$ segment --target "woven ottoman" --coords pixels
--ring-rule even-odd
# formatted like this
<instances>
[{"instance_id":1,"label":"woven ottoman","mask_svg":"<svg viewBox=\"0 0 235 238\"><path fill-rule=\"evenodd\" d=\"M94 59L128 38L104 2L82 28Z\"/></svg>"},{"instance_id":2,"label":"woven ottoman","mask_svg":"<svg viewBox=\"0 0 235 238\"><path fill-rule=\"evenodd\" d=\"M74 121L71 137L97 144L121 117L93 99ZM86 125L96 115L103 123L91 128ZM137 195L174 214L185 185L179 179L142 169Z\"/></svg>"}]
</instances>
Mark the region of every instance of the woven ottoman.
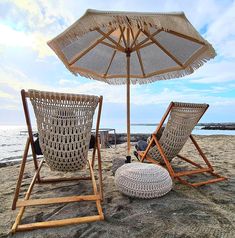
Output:
<instances>
[{"instance_id":1,"label":"woven ottoman","mask_svg":"<svg viewBox=\"0 0 235 238\"><path fill-rule=\"evenodd\" d=\"M151 164L137 163L130 163L124 165L117 169L115 176L115 183L118 190L124 194L132 197L143 198L153 198L162 196L169 192L172 188L172 180L167 170L162 167L158 165Z\"/></svg>"}]
</instances>

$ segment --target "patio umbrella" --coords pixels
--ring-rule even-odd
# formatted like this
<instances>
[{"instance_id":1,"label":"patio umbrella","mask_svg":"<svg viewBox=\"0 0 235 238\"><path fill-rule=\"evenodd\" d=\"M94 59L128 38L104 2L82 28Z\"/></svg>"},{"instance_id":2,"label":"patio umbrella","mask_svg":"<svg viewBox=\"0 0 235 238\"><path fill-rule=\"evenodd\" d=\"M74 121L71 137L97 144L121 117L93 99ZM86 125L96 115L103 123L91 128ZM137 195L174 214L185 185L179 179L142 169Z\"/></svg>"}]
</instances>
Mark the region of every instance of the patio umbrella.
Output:
<instances>
[{"instance_id":1,"label":"patio umbrella","mask_svg":"<svg viewBox=\"0 0 235 238\"><path fill-rule=\"evenodd\" d=\"M192 73L210 59L215 57L216 54L213 48L195 29L188 20L183 12L175 13L150 13L122 12L87 10L85 14L67 29L49 42L48 44L62 61L69 71L76 75L79 74L88 78L99 80L111 84L127 84L127 155L130 160L130 84L142 84L162 80L181 77Z\"/></svg>"}]
</instances>

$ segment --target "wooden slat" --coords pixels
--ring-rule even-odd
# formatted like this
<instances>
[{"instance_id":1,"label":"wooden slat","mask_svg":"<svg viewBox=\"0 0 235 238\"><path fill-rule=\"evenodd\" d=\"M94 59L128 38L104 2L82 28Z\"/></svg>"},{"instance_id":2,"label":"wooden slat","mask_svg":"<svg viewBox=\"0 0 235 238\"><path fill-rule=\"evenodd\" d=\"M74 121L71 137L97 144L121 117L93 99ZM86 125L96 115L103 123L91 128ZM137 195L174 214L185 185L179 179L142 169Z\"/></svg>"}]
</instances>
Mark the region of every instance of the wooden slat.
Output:
<instances>
[{"instance_id":1,"label":"wooden slat","mask_svg":"<svg viewBox=\"0 0 235 238\"><path fill-rule=\"evenodd\" d=\"M53 178L41 179L40 183L52 183L63 182L67 182L81 180L91 180L91 177L89 176L85 177L72 177L68 178L70 177L66 178Z\"/></svg>"},{"instance_id":2,"label":"wooden slat","mask_svg":"<svg viewBox=\"0 0 235 238\"><path fill-rule=\"evenodd\" d=\"M194 170L186 171L175 173L175 177L185 176L195 174L207 172L211 171L211 169L209 168L205 168L201 169L198 169Z\"/></svg>"},{"instance_id":3,"label":"wooden slat","mask_svg":"<svg viewBox=\"0 0 235 238\"><path fill-rule=\"evenodd\" d=\"M60 197L54 198L33 199L27 200L19 200L16 205L17 207L28 206L51 204L66 203L84 201L91 201L95 200L100 199L100 196L98 195L82 195L80 196Z\"/></svg>"},{"instance_id":4,"label":"wooden slat","mask_svg":"<svg viewBox=\"0 0 235 238\"><path fill-rule=\"evenodd\" d=\"M205 181L194 183L192 183L192 186L197 187L202 185L214 183L226 180L226 178L222 177L218 178L212 179Z\"/></svg>"},{"instance_id":5,"label":"wooden slat","mask_svg":"<svg viewBox=\"0 0 235 238\"><path fill-rule=\"evenodd\" d=\"M30 224L23 224L18 226L17 231L21 231L32 230L42 228L46 228L63 226L67 225L78 224L84 223L97 221L99 220L103 220L103 218L102 217L98 215L93 215L95 216L88 216L84 217L72 218L60 220L49 221L32 223Z\"/></svg>"},{"instance_id":6,"label":"wooden slat","mask_svg":"<svg viewBox=\"0 0 235 238\"><path fill-rule=\"evenodd\" d=\"M32 191L34 185L36 181L36 179L40 171L43 164L43 160L41 160L41 161L37 170L36 170L31 182L27 191L24 199L27 200L28 200ZM25 206L23 207L21 207L17 216L15 222L12 227L12 232L15 232L16 231L19 224L22 218L23 214L25 210Z\"/></svg>"}]
</instances>

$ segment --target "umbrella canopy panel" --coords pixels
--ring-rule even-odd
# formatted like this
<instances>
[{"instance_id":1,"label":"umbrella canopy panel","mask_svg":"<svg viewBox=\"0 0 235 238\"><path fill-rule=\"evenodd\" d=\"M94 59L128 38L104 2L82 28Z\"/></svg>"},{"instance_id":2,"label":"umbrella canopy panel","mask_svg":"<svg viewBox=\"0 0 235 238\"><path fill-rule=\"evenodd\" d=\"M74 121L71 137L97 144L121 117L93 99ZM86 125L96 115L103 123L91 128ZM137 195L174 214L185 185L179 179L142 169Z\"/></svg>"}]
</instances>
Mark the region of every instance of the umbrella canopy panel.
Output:
<instances>
[{"instance_id":1,"label":"umbrella canopy panel","mask_svg":"<svg viewBox=\"0 0 235 238\"><path fill-rule=\"evenodd\" d=\"M82 17L66 30L48 43L65 65L72 73L102 81L111 84L127 84L127 129L128 155L130 155L131 146L130 145L130 84L143 83L147 83L159 80L181 77L185 75L190 74L196 69L203 65L203 63L212 58L216 55L212 46L205 40L200 35L189 22L183 13L147 13L125 12L112 12L88 10Z\"/></svg>"},{"instance_id":2,"label":"umbrella canopy panel","mask_svg":"<svg viewBox=\"0 0 235 238\"><path fill-rule=\"evenodd\" d=\"M111 84L126 84L127 73L126 66L126 53L131 54L130 61L130 83L139 84L151 82L158 80L180 77L191 73L206 61L215 56L215 52L211 45L204 39L200 35L189 22L183 13L171 13L167 14L159 13L142 13L120 12L108 12L92 10L88 10L86 14L65 31L48 43L72 73L95 79L104 81ZM129 45L127 45L128 37L128 28L129 30Z\"/></svg>"}]
</instances>

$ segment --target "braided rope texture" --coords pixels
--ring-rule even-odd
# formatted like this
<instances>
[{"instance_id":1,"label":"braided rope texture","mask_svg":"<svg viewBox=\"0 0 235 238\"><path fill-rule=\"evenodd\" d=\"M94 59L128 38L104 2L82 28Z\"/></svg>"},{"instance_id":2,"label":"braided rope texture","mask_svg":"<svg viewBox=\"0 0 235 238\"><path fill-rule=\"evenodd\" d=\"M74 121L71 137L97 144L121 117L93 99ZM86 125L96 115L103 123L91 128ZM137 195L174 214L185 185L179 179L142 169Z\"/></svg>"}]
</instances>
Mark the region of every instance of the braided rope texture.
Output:
<instances>
[{"instance_id":1,"label":"braided rope texture","mask_svg":"<svg viewBox=\"0 0 235 238\"><path fill-rule=\"evenodd\" d=\"M82 169L86 166L90 139L94 113L99 101L99 97L95 96L47 92L32 90L28 90L29 96L35 113L39 136L39 142L46 162L52 170L67 172L76 171Z\"/></svg>"},{"instance_id":2,"label":"braided rope texture","mask_svg":"<svg viewBox=\"0 0 235 238\"><path fill-rule=\"evenodd\" d=\"M167 170L161 166L152 164L136 163L128 163L118 168L115 174L115 184L119 191L128 196L146 199L158 197L162 196L168 193L172 188L172 180Z\"/></svg>"},{"instance_id":3,"label":"braided rope texture","mask_svg":"<svg viewBox=\"0 0 235 238\"><path fill-rule=\"evenodd\" d=\"M177 156L180 151L183 147L190 135L192 131L198 122L208 106L208 104L200 104L188 103L174 102L174 105L171 110L168 121L163 132L161 137L159 141L168 160L170 161L176 156ZM153 146L148 153L149 156L154 159L161 163L165 163L164 162L157 148L157 146Z\"/></svg>"}]
</instances>

